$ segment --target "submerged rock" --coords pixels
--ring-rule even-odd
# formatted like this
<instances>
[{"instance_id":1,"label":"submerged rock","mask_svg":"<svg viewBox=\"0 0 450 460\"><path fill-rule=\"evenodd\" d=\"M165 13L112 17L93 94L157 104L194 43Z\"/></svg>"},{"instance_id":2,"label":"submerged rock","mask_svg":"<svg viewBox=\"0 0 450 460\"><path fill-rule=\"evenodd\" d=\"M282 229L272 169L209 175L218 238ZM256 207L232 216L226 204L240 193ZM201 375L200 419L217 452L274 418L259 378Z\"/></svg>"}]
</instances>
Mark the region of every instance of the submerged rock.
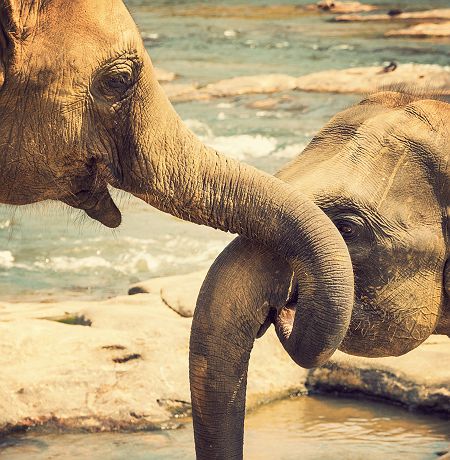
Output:
<instances>
[{"instance_id":1,"label":"submerged rock","mask_svg":"<svg viewBox=\"0 0 450 460\"><path fill-rule=\"evenodd\" d=\"M385 35L389 37L396 36L412 36L421 38L432 37L450 37L450 21L439 23L424 23L415 25L407 28L396 30L392 30L385 33Z\"/></svg>"},{"instance_id":2,"label":"submerged rock","mask_svg":"<svg viewBox=\"0 0 450 460\"><path fill-rule=\"evenodd\" d=\"M305 112L308 108L301 100L301 98L295 98L287 94L285 94L279 97L268 97L261 99L255 100L246 104L246 107L253 109L265 111L280 111L278 110L289 111L300 113Z\"/></svg>"},{"instance_id":3,"label":"submerged rock","mask_svg":"<svg viewBox=\"0 0 450 460\"><path fill-rule=\"evenodd\" d=\"M121 297L103 302L66 302L51 304L0 304L0 365L2 372L0 383L0 433L40 426L55 429L93 431L138 430L172 426L177 424L176 418L190 411L190 397L188 375L188 351L191 320L181 317L165 304L158 293ZM250 367L249 407L305 390L306 371L296 366L285 353L274 334L268 334L256 344ZM88 319L90 326L61 323L58 319L67 314ZM191 286L192 275L185 279L185 286ZM195 293L190 302L195 303Z\"/></svg>"},{"instance_id":4,"label":"submerged rock","mask_svg":"<svg viewBox=\"0 0 450 460\"><path fill-rule=\"evenodd\" d=\"M204 3L192 5L184 5L180 4L173 8L164 7L156 10L164 14L168 13L172 16L192 17L215 18L251 19L256 20L281 19L290 18L294 16L302 16L311 12L301 6L293 5L239 5L207 4L205 1Z\"/></svg>"},{"instance_id":5,"label":"submerged rock","mask_svg":"<svg viewBox=\"0 0 450 460\"><path fill-rule=\"evenodd\" d=\"M400 10L392 10L385 14L370 14L366 15L352 14L343 14L334 17L333 20L339 22L360 22L383 21L394 21L417 20L429 19L436 20L446 20L450 19L450 8L444 8L440 9L436 9L423 11L409 12L404 12Z\"/></svg>"}]
</instances>

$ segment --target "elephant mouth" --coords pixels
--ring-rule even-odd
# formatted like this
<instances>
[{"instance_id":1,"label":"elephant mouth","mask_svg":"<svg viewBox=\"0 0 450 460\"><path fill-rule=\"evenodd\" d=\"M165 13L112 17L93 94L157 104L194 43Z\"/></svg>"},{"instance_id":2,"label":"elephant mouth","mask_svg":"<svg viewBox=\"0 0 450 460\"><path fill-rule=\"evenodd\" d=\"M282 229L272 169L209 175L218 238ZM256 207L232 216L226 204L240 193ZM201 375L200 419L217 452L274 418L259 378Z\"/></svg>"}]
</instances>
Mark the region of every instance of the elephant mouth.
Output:
<instances>
[{"instance_id":1,"label":"elephant mouth","mask_svg":"<svg viewBox=\"0 0 450 460\"><path fill-rule=\"evenodd\" d=\"M94 189L80 190L77 192L62 200L62 201L71 206L78 209L84 210L89 217L110 228L117 228L121 223L122 217L120 211L114 202L106 185Z\"/></svg>"}]
</instances>

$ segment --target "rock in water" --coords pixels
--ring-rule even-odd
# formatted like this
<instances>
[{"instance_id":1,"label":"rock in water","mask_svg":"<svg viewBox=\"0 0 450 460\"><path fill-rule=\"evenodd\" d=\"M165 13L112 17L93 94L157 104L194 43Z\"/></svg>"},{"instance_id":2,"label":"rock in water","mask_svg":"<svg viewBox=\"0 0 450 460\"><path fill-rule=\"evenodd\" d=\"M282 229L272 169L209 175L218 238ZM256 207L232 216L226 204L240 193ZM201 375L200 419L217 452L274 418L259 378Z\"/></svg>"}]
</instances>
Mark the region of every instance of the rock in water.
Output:
<instances>
[{"instance_id":1,"label":"rock in water","mask_svg":"<svg viewBox=\"0 0 450 460\"><path fill-rule=\"evenodd\" d=\"M392 30L385 33L385 35L389 37L400 36L412 36L421 38L434 37L450 37L450 20L445 22L437 23L424 23L415 25L407 28L396 30Z\"/></svg>"}]
</instances>

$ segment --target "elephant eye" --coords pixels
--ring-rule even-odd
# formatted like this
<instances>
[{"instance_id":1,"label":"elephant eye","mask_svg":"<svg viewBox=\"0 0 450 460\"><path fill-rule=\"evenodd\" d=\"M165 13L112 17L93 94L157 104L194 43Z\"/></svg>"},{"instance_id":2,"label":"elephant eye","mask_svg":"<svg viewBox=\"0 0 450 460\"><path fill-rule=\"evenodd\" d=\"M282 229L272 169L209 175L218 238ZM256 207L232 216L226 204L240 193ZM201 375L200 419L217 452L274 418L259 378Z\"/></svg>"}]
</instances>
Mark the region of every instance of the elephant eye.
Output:
<instances>
[{"instance_id":1,"label":"elephant eye","mask_svg":"<svg viewBox=\"0 0 450 460\"><path fill-rule=\"evenodd\" d=\"M110 102L117 102L124 98L129 90L134 85L134 75L132 67L125 65L116 66L107 70L100 75L98 75L93 84L92 89L93 94Z\"/></svg>"},{"instance_id":2,"label":"elephant eye","mask_svg":"<svg viewBox=\"0 0 450 460\"><path fill-rule=\"evenodd\" d=\"M359 228L358 224L352 221L348 220L340 219L341 220L336 220L334 223L344 239L344 240L348 241L353 239L358 236L359 232Z\"/></svg>"}]
</instances>

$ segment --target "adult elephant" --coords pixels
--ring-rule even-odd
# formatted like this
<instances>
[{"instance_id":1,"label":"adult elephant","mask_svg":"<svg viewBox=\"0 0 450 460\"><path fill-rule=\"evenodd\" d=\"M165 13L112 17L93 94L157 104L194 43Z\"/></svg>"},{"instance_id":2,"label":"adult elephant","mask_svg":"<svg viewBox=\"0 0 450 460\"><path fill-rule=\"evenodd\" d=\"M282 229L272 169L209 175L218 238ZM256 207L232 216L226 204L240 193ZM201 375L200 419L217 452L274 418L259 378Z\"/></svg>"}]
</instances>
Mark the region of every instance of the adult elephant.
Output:
<instances>
[{"instance_id":1,"label":"adult elephant","mask_svg":"<svg viewBox=\"0 0 450 460\"><path fill-rule=\"evenodd\" d=\"M434 332L450 335L449 199L450 195L450 103L391 91L385 91L374 95L334 117L315 137L303 153L278 173L277 177L303 192L327 214L345 239L353 263L355 279L355 302L349 329L340 349L350 354L372 357L404 354L416 347ZM214 263L202 287L195 312L191 340L190 371L196 446L199 459L240 459L242 455L246 381L249 356L255 339L273 322L279 338L292 358L301 365L305 364L303 347L308 347L309 338L298 334L297 323L319 315L313 304L305 304L304 298L314 297L328 288L322 283L305 284L305 276L295 277L285 261L254 242L239 237L227 247ZM325 311L313 335L333 327L334 318ZM332 277L335 268L323 267Z\"/></svg>"},{"instance_id":2,"label":"adult elephant","mask_svg":"<svg viewBox=\"0 0 450 460\"><path fill-rule=\"evenodd\" d=\"M291 265L296 274L309 287L301 304L313 303L315 313L296 324L301 340L295 344L303 365L316 365L326 360L341 343L349 324L353 302L353 279L351 263L345 243L329 219L313 202L281 180L229 159L206 147L186 128L173 109L159 85L137 28L121 0L0 0L0 202L15 205L21 205L48 199L58 200L85 211L91 217L110 227L119 226L121 216L108 191L109 184L129 192L162 210L187 220L243 235L272 249ZM324 326L326 317L333 319Z\"/></svg>"}]
</instances>

